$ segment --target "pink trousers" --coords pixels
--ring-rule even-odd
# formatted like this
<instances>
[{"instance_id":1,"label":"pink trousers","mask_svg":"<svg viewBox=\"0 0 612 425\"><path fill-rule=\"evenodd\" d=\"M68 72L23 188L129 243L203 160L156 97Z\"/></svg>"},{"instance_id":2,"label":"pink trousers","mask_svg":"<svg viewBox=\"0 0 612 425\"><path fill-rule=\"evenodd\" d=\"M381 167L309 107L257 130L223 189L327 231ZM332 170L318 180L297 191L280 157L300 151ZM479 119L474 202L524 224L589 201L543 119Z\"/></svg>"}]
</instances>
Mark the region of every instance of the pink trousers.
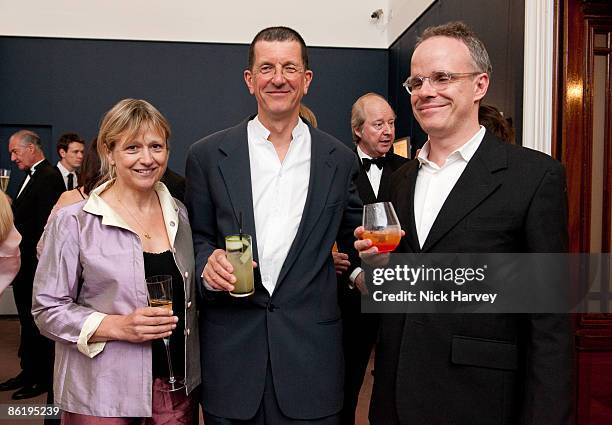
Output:
<instances>
[{"instance_id":1,"label":"pink trousers","mask_svg":"<svg viewBox=\"0 0 612 425\"><path fill-rule=\"evenodd\" d=\"M64 425L193 425L194 410L197 406L197 401L192 392L188 397L183 390L174 392L169 392L161 391L163 384L161 378L156 378L153 383L152 404L152 417L139 418L135 417L129 418L104 417L90 416L67 412L62 412L61 424Z\"/></svg>"}]
</instances>

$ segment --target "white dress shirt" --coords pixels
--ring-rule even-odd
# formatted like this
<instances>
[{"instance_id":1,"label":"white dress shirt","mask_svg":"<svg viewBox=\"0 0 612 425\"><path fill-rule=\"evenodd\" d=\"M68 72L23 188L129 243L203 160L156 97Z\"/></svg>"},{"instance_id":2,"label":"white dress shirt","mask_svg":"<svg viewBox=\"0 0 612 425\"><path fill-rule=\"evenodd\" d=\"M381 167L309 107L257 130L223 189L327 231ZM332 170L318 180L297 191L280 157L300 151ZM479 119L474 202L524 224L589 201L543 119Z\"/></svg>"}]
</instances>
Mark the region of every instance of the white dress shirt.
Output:
<instances>
[{"instance_id":1,"label":"white dress shirt","mask_svg":"<svg viewBox=\"0 0 612 425\"><path fill-rule=\"evenodd\" d=\"M375 197L378 197L378 193L380 185L383 169L378 168L377 166L372 164L369 169L366 173L370 182L370 184L373 190ZM362 151L358 144L357 147L357 152L361 162L363 163L364 158L370 159L374 159L372 157Z\"/></svg>"},{"instance_id":2,"label":"white dress shirt","mask_svg":"<svg viewBox=\"0 0 612 425\"><path fill-rule=\"evenodd\" d=\"M258 253L258 266L260 270L263 285L271 295L274 291L280 271L295 237L302 217L309 185L311 154L311 136L307 125L300 119L292 133L292 140L284 160L281 162L272 143L268 139L270 133L256 117L247 124L247 132L250 163L253 204Z\"/></svg>"},{"instance_id":3,"label":"white dress shirt","mask_svg":"<svg viewBox=\"0 0 612 425\"><path fill-rule=\"evenodd\" d=\"M76 173L74 171L70 171L64 167L60 160L57 164L57 167L60 171L62 175L64 182L65 187L68 189L68 175L72 174L73 176L73 184L75 189L78 186Z\"/></svg>"},{"instance_id":4,"label":"white dress shirt","mask_svg":"<svg viewBox=\"0 0 612 425\"><path fill-rule=\"evenodd\" d=\"M37 162L30 167L29 175L27 173L26 178L19 191L17 197L19 197L29 182L31 177L30 176L34 174L36 170L36 168L43 160L44 162L44 157L43 159Z\"/></svg>"},{"instance_id":5,"label":"white dress shirt","mask_svg":"<svg viewBox=\"0 0 612 425\"><path fill-rule=\"evenodd\" d=\"M467 142L448 156L444 164L440 167L435 162L428 160L431 142L427 141L421 150L417 158L420 163L414 194L414 211L416 228L420 247L422 248L433 225L446 199L481 143L485 133L485 128L480 125L480 130Z\"/></svg>"}]
</instances>

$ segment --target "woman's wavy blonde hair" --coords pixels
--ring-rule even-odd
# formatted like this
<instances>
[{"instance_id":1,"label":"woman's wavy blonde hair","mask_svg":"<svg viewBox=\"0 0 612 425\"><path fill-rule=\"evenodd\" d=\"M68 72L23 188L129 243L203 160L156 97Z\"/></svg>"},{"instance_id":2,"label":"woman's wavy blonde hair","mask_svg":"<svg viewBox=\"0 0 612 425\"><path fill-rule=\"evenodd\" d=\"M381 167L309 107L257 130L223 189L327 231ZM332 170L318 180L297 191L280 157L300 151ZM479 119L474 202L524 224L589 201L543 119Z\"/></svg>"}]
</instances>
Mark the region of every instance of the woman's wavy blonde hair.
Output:
<instances>
[{"instance_id":1,"label":"woman's wavy blonde hair","mask_svg":"<svg viewBox=\"0 0 612 425\"><path fill-rule=\"evenodd\" d=\"M12 228L13 224L13 215L11 207L8 198L4 193L0 192L0 243L4 242Z\"/></svg>"}]
</instances>

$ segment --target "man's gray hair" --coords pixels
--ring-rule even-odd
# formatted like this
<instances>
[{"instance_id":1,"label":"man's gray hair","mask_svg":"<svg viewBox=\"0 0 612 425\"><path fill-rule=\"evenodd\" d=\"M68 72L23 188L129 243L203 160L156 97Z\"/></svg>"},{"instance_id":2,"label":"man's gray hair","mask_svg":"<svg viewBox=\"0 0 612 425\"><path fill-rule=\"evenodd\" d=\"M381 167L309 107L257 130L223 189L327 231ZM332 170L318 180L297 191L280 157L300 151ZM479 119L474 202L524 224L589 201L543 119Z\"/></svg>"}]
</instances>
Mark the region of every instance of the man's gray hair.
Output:
<instances>
[{"instance_id":1,"label":"man's gray hair","mask_svg":"<svg viewBox=\"0 0 612 425\"><path fill-rule=\"evenodd\" d=\"M12 137L16 137L20 142L20 143L24 145L33 144L38 151L42 153L43 152L41 140L37 133L29 130L20 130L14 133Z\"/></svg>"},{"instance_id":2,"label":"man's gray hair","mask_svg":"<svg viewBox=\"0 0 612 425\"><path fill-rule=\"evenodd\" d=\"M351 132L353 140L357 145L360 141L360 137L355 133L358 128L360 131L365 121L365 113L364 108L366 99L373 97L378 98L388 103L386 99L382 96L376 93L372 92L368 92L360 97L356 100L352 107L351 114Z\"/></svg>"}]
</instances>

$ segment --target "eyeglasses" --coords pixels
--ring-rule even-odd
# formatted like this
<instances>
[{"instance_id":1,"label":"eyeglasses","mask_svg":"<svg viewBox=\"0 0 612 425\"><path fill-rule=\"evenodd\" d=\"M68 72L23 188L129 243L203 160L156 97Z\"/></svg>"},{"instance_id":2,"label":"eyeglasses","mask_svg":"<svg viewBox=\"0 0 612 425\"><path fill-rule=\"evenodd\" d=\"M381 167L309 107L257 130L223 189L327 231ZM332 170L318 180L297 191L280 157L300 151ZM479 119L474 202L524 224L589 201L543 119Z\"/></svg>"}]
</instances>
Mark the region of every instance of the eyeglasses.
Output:
<instances>
[{"instance_id":1,"label":"eyeglasses","mask_svg":"<svg viewBox=\"0 0 612 425\"><path fill-rule=\"evenodd\" d=\"M429 80L430 86L436 90L443 90L447 88L449 84L461 78L481 74L481 72L451 73L444 71L435 71L427 77L417 76L411 76L402 84L410 95L422 88L425 80Z\"/></svg>"},{"instance_id":2,"label":"eyeglasses","mask_svg":"<svg viewBox=\"0 0 612 425\"><path fill-rule=\"evenodd\" d=\"M281 71L282 75L287 79L291 79L296 78L299 74L303 72L303 69L295 65L290 64L282 66ZM255 71L265 77L274 77L277 72L277 67L269 64L263 64Z\"/></svg>"}]
</instances>

